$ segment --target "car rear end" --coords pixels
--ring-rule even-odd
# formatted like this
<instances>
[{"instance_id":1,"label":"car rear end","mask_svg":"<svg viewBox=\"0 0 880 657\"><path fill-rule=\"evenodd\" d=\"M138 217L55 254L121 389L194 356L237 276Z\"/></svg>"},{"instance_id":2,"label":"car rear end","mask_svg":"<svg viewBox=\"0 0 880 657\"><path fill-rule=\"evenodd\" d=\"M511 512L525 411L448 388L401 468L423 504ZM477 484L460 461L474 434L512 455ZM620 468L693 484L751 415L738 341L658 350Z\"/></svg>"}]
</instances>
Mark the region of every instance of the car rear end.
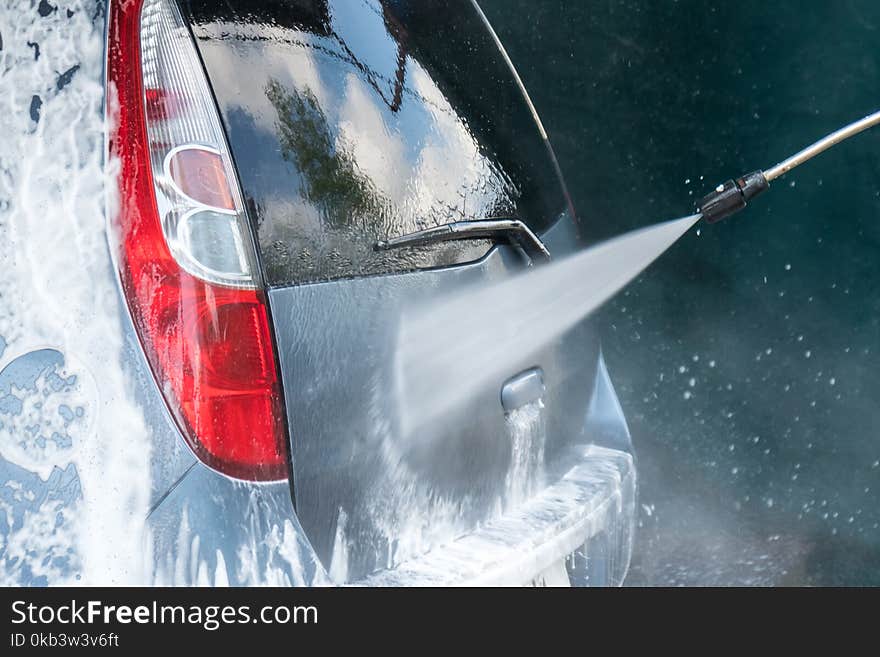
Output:
<instances>
[{"instance_id":1,"label":"car rear end","mask_svg":"<svg viewBox=\"0 0 880 657\"><path fill-rule=\"evenodd\" d=\"M572 208L548 142L523 90L476 4L462 0L424 2L303 0L219 3L134 0L109 4L106 61L109 164L117 174L110 186L108 220L110 252L121 304L126 399L139 409L149 430L149 497L143 541L145 581L178 584L620 584L627 570L632 539L636 478L628 431L603 362L595 329L587 320L538 353L510 354L506 373L436 420L419 424L416 436L402 424L395 391L395 360L401 316L410 309L546 265L515 243L491 236L379 250L376 242L451 223L513 218L526 224L555 260L582 248L579 218Z\"/></svg>"}]
</instances>

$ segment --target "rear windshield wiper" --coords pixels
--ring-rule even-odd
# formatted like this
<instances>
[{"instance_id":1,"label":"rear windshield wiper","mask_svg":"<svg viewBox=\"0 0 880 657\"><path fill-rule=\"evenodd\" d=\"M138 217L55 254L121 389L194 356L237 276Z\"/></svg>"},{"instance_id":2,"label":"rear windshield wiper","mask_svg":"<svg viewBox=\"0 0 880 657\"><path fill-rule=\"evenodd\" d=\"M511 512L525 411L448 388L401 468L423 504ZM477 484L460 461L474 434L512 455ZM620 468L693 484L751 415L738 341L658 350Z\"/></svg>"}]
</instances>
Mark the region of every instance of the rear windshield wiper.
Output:
<instances>
[{"instance_id":1,"label":"rear windshield wiper","mask_svg":"<svg viewBox=\"0 0 880 657\"><path fill-rule=\"evenodd\" d=\"M438 243L446 241L505 237L523 250L527 256L533 260L549 260L551 255L538 236L522 221L514 219L491 219L475 221L458 221L378 241L375 245L376 250L384 250Z\"/></svg>"}]
</instances>

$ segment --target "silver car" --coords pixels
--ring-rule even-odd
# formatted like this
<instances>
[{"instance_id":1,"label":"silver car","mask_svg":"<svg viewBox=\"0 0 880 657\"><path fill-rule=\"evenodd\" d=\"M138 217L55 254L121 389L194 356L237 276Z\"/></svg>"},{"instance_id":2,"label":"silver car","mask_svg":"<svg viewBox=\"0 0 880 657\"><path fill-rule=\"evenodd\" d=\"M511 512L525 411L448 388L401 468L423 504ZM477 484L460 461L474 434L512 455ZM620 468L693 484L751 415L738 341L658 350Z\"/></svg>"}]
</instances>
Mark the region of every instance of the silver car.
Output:
<instances>
[{"instance_id":1,"label":"silver car","mask_svg":"<svg viewBox=\"0 0 880 657\"><path fill-rule=\"evenodd\" d=\"M197 0L50 1L3 15L0 52L0 470L0 576L5 584L366 585L620 584L627 572L632 542L636 479L629 433L602 358L597 332L587 319L536 354L511 354L504 374L432 420L405 427L395 390L400 317L409 309L511 277L586 246L545 132L516 73L478 6L469 0Z\"/></svg>"}]
</instances>

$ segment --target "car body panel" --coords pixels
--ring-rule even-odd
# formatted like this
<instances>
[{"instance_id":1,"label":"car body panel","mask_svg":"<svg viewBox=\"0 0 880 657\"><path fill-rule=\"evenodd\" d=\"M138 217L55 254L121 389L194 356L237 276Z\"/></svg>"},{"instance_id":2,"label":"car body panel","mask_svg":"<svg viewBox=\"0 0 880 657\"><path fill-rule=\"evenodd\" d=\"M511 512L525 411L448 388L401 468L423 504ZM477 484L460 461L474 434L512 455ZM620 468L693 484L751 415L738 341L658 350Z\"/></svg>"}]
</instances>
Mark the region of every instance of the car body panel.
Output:
<instances>
[{"instance_id":1,"label":"car body panel","mask_svg":"<svg viewBox=\"0 0 880 657\"><path fill-rule=\"evenodd\" d=\"M194 465L153 511L148 518L148 581L157 585L244 586L268 585L281 586L327 585L331 583L310 545L293 510L287 482L260 485L234 481L200 464Z\"/></svg>"},{"instance_id":2,"label":"car body panel","mask_svg":"<svg viewBox=\"0 0 880 657\"><path fill-rule=\"evenodd\" d=\"M508 506L513 453L511 420L500 404L504 380L536 365L543 369L547 389L539 409L544 459L551 463L566 445L587 439L584 420L593 391L599 341L588 323L581 324L556 343L527 358L512 358L507 376L492 383L438 426L422 429L416 437L403 437L395 405L395 354L399 315L407 307L511 275L523 269L522 257L508 247L499 247L478 263L433 271L368 277L270 290L291 433L295 490L299 517L319 555L337 578L357 579L382 566L394 564L468 531Z\"/></svg>"}]
</instances>

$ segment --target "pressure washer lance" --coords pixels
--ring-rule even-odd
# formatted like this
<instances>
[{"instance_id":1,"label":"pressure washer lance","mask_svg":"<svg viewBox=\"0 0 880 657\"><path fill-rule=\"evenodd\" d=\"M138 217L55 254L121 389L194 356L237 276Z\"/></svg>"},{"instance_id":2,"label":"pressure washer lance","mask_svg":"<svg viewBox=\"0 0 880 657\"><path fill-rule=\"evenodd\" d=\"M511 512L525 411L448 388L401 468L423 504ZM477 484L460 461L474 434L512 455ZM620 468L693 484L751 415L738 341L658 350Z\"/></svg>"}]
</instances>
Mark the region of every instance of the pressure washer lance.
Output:
<instances>
[{"instance_id":1,"label":"pressure washer lance","mask_svg":"<svg viewBox=\"0 0 880 657\"><path fill-rule=\"evenodd\" d=\"M770 182L833 146L863 131L880 123L880 110L846 126L830 134L766 171L759 170L721 184L711 193L702 198L696 209L708 223L715 223L745 208L750 200L769 188Z\"/></svg>"}]
</instances>

